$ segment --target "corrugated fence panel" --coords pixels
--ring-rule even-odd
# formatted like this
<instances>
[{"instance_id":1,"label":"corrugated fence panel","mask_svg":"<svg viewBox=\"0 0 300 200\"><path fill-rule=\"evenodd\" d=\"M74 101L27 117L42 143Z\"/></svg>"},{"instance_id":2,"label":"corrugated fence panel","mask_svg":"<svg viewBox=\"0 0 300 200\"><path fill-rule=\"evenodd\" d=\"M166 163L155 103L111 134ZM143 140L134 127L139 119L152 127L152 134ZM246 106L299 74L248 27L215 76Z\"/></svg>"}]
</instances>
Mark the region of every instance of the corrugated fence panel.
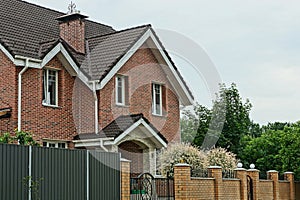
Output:
<instances>
[{"instance_id":1,"label":"corrugated fence panel","mask_svg":"<svg viewBox=\"0 0 300 200\"><path fill-rule=\"evenodd\" d=\"M1 161L0 168L0 200L23 200L28 199L28 192L26 189L28 186L27 181L23 182L29 174L28 171L29 147L13 145L0 144L0 163Z\"/></svg>"},{"instance_id":2,"label":"corrugated fence panel","mask_svg":"<svg viewBox=\"0 0 300 200\"><path fill-rule=\"evenodd\" d=\"M90 151L89 162L89 172L90 200L116 200L120 199L120 153L111 153L94 151Z\"/></svg>"},{"instance_id":3,"label":"corrugated fence panel","mask_svg":"<svg viewBox=\"0 0 300 200\"><path fill-rule=\"evenodd\" d=\"M42 200L82 200L86 199L87 194L86 181L87 183L86 173L87 173L86 169L87 163L86 165L87 156L86 151L78 150L70 150L49 148L33 147L32 156L32 176L34 181L40 181L40 188L39 193Z\"/></svg>"}]
</instances>

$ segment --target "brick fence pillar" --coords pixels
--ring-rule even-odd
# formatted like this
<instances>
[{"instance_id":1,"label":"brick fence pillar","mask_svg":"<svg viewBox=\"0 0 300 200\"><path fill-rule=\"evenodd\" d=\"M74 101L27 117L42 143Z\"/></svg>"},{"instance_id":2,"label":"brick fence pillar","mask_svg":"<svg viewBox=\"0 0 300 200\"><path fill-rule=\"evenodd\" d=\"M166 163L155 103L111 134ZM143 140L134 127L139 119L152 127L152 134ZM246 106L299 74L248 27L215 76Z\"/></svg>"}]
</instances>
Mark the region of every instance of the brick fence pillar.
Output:
<instances>
[{"instance_id":1,"label":"brick fence pillar","mask_svg":"<svg viewBox=\"0 0 300 200\"><path fill-rule=\"evenodd\" d=\"M130 200L130 164L132 162L125 159L121 159L121 200Z\"/></svg>"},{"instance_id":2,"label":"brick fence pillar","mask_svg":"<svg viewBox=\"0 0 300 200\"><path fill-rule=\"evenodd\" d=\"M247 175L252 179L253 187L253 200L258 200L258 192L259 176L259 170L255 169L249 169L251 170L247 170Z\"/></svg>"},{"instance_id":3,"label":"brick fence pillar","mask_svg":"<svg viewBox=\"0 0 300 200\"><path fill-rule=\"evenodd\" d=\"M279 200L279 180L278 171L272 170L271 170L267 172L267 176L269 180L273 180L273 199L275 200Z\"/></svg>"},{"instance_id":4,"label":"brick fence pillar","mask_svg":"<svg viewBox=\"0 0 300 200\"><path fill-rule=\"evenodd\" d=\"M292 172L285 172L284 174L284 178L287 182L288 180L290 184L290 200L294 200L296 199L295 196L295 186L294 173Z\"/></svg>"},{"instance_id":5,"label":"brick fence pillar","mask_svg":"<svg viewBox=\"0 0 300 200\"><path fill-rule=\"evenodd\" d=\"M248 199L247 188L247 174L246 169L242 168L239 168L235 169L236 178L240 179L240 188L241 200L246 200Z\"/></svg>"},{"instance_id":6,"label":"brick fence pillar","mask_svg":"<svg viewBox=\"0 0 300 200\"><path fill-rule=\"evenodd\" d=\"M221 194L223 182L222 175L222 168L218 166L212 166L208 168L209 172L209 175L213 178L215 178L215 200L217 200L221 199Z\"/></svg>"},{"instance_id":7,"label":"brick fence pillar","mask_svg":"<svg viewBox=\"0 0 300 200\"><path fill-rule=\"evenodd\" d=\"M191 169L190 165L183 163L185 164L179 164L175 165L174 170L174 181L175 199L178 200L183 200L188 199L188 182L190 181L191 177Z\"/></svg>"}]
</instances>

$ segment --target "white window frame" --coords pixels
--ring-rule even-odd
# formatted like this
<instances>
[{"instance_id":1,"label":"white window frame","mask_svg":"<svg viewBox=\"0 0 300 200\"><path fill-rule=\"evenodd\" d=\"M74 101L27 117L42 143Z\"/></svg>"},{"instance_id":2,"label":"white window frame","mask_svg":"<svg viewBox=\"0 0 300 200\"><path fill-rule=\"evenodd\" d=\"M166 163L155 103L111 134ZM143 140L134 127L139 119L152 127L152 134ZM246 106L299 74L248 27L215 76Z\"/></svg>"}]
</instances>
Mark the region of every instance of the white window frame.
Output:
<instances>
[{"instance_id":1,"label":"white window frame","mask_svg":"<svg viewBox=\"0 0 300 200\"><path fill-rule=\"evenodd\" d=\"M162 116L163 112L162 93L163 92L162 89L162 84L154 83L152 83L152 113L153 115ZM159 112L157 112L156 107L156 92L156 88L154 87L159 86L159 92L160 98L159 96L160 101L159 108Z\"/></svg>"},{"instance_id":2,"label":"white window frame","mask_svg":"<svg viewBox=\"0 0 300 200\"><path fill-rule=\"evenodd\" d=\"M125 88L125 76L119 75L117 75L115 79L115 91L116 91L115 95L116 105L123 106L125 106L125 91L126 93ZM123 102L119 102L119 78L121 81L121 101Z\"/></svg>"},{"instance_id":3,"label":"white window frame","mask_svg":"<svg viewBox=\"0 0 300 200\"><path fill-rule=\"evenodd\" d=\"M45 98L42 102L43 105L48 106L58 107L58 70L46 68L43 72L43 91ZM48 97L48 93L47 91L45 94L45 88L48 91L49 85L49 71L55 72L55 104L51 104L50 101L50 97ZM49 100L47 103L47 99L49 98ZM46 80L45 78L46 76Z\"/></svg>"},{"instance_id":4,"label":"white window frame","mask_svg":"<svg viewBox=\"0 0 300 200\"><path fill-rule=\"evenodd\" d=\"M68 147L66 142L58 141L43 141L43 143L46 143L46 146L43 147L53 148L56 148L67 149ZM65 148L63 148L59 147L59 144L64 144L65 146ZM51 143L53 145L54 143L55 147L50 147Z\"/></svg>"}]
</instances>

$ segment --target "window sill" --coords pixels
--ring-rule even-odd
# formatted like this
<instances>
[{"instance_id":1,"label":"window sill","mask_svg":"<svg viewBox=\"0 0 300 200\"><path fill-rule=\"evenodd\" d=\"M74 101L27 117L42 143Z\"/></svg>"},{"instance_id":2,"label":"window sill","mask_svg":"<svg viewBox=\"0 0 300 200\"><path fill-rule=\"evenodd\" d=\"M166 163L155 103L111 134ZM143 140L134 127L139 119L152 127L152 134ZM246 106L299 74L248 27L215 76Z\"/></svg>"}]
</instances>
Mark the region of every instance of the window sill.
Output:
<instances>
[{"instance_id":1,"label":"window sill","mask_svg":"<svg viewBox=\"0 0 300 200\"><path fill-rule=\"evenodd\" d=\"M128 108L129 108L129 105L117 104L116 105L117 107Z\"/></svg>"},{"instance_id":2,"label":"window sill","mask_svg":"<svg viewBox=\"0 0 300 200\"><path fill-rule=\"evenodd\" d=\"M60 109L61 107L55 105L51 105L43 103L42 104L43 106L57 109Z\"/></svg>"},{"instance_id":3,"label":"window sill","mask_svg":"<svg viewBox=\"0 0 300 200\"><path fill-rule=\"evenodd\" d=\"M152 113L153 116L156 117L165 118L167 116L165 115L161 115Z\"/></svg>"}]
</instances>

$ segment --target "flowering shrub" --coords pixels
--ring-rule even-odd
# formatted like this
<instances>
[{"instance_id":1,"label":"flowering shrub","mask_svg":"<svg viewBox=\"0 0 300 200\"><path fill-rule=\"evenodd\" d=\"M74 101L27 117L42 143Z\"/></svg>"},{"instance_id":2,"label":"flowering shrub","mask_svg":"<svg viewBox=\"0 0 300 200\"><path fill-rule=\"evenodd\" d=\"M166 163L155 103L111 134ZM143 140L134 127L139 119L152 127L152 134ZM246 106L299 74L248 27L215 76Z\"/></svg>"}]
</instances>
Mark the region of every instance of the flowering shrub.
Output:
<instances>
[{"instance_id":1,"label":"flowering shrub","mask_svg":"<svg viewBox=\"0 0 300 200\"><path fill-rule=\"evenodd\" d=\"M208 165L204 162L206 162L205 155L204 153L199 151L197 148L192 146L192 145L184 143L177 143L169 145L165 150L164 148L161 153L159 159L159 167L163 176L173 176L174 172L174 166L179 163L183 162L188 164L191 165L192 169L199 169L203 168Z\"/></svg>"},{"instance_id":2,"label":"flowering shrub","mask_svg":"<svg viewBox=\"0 0 300 200\"><path fill-rule=\"evenodd\" d=\"M174 174L174 166L179 163L183 162L191 165L192 170L205 169L211 166L221 166L225 170L234 169L237 165L236 155L222 148L216 148L209 151L205 152L189 144L183 143L176 143L170 145L160 153L159 158L159 163L158 161L159 168L163 176L167 176L168 175L172 177Z\"/></svg>"},{"instance_id":3,"label":"flowering shrub","mask_svg":"<svg viewBox=\"0 0 300 200\"><path fill-rule=\"evenodd\" d=\"M230 152L223 148L215 148L207 152L207 161L209 166L221 166L224 170L228 170L236 168L237 164L238 160L237 162L236 156L234 153Z\"/></svg>"}]
</instances>

